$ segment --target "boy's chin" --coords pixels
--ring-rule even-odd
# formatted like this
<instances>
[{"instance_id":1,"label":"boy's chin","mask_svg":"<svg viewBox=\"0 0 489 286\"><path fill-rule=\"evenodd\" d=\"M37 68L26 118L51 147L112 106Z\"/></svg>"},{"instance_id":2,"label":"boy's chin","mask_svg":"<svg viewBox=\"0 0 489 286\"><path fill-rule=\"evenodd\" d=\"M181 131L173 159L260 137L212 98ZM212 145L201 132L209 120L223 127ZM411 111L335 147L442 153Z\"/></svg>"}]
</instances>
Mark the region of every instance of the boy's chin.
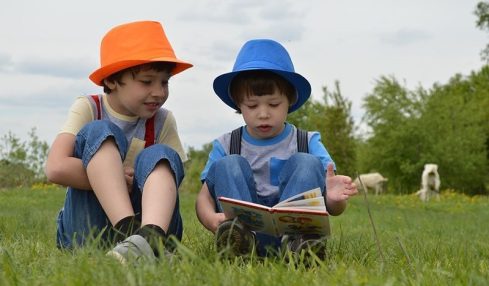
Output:
<instances>
[{"instance_id":1,"label":"boy's chin","mask_svg":"<svg viewBox=\"0 0 489 286\"><path fill-rule=\"evenodd\" d=\"M274 134L276 133L272 131L266 132L255 132L249 135L257 139L263 140L270 139L275 137L280 134Z\"/></svg>"}]
</instances>

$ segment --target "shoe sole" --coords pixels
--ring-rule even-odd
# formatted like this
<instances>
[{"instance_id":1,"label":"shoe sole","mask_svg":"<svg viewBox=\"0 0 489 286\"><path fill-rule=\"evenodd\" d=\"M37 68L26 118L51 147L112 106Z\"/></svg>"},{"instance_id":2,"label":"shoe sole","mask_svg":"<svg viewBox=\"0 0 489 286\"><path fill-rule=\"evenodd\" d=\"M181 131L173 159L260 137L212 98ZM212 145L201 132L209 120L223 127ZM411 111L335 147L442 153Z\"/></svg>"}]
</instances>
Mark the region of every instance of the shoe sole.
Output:
<instances>
[{"instance_id":1,"label":"shoe sole","mask_svg":"<svg viewBox=\"0 0 489 286\"><path fill-rule=\"evenodd\" d=\"M219 251L229 248L234 255L243 255L250 254L253 249L253 245L254 237L251 232L245 230L243 226L233 221L232 222L228 222L228 224L224 230L218 230L218 234L216 240L216 246Z\"/></svg>"},{"instance_id":2,"label":"shoe sole","mask_svg":"<svg viewBox=\"0 0 489 286\"><path fill-rule=\"evenodd\" d=\"M119 253L115 251L111 250L112 251L107 252L106 256L112 257L114 258L122 264L125 265L127 264L127 261L124 256L123 256Z\"/></svg>"}]
</instances>

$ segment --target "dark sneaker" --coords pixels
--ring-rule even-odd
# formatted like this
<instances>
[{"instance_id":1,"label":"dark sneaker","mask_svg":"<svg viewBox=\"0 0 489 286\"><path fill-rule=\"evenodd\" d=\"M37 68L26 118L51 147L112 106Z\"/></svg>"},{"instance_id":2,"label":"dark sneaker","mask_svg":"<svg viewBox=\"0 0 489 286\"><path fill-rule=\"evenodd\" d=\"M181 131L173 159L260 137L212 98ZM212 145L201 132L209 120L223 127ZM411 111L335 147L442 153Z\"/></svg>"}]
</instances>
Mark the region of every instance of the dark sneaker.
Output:
<instances>
[{"instance_id":1,"label":"dark sneaker","mask_svg":"<svg viewBox=\"0 0 489 286\"><path fill-rule=\"evenodd\" d=\"M130 236L123 241L117 244L112 250L107 253L108 256L112 256L118 260L123 264L130 262L137 262L142 260L155 261L156 259L153 250L147 241L141 236L136 234Z\"/></svg>"},{"instance_id":2,"label":"dark sneaker","mask_svg":"<svg viewBox=\"0 0 489 286\"><path fill-rule=\"evenodd\" d=\"M288 250L294 254L295 258L307 258L311 257L311 253L318 257L321 260L325 260L327 256L327 251L326 246L327 240L325 236L306 234L302 235L284 235L282 238L282 246L284 250Z\"/></svg>"},{"instance_id":3,"label":"dark sneaker","mask_svg":"<svg viewBox=\"0 0 489 286\"><path fill-rule=\"evenodd\" d=\"M160 227L156 225L150 224L146 224L137 231L136 234L141 235L149 244L153 250L156 257L164 256L167 257L175 250L176 246L172 239L168 238L165 231Z\"/></svg>"},{"instance_id":4,"label":"dark sneaker","mask_svg":"<svg viewBox=\"0 0 489 286\"><path fill-rule=\"evenodd\" d=\"M216 248L219 253L226 253L231 256L237 256L248 255L252 253L255 246L255 234L249 230L235 218L231 220L227 220L221 223L218 228L216 234Z\"/></svg>"},{"instance_id":5,"label":"dark sneaker","mask_svg":"<svg viewBox=\"0 0 489 286\"><path fill-rule=\"evenodd\" d=\"M118 243L122 241L128 237L136 233L136 229L137 230L140 228L141 224L139 220L134 216L129 216L122 219L111 228L109 230L109 239L112 243L113 244Z\"/></svg>"}]
</instances>

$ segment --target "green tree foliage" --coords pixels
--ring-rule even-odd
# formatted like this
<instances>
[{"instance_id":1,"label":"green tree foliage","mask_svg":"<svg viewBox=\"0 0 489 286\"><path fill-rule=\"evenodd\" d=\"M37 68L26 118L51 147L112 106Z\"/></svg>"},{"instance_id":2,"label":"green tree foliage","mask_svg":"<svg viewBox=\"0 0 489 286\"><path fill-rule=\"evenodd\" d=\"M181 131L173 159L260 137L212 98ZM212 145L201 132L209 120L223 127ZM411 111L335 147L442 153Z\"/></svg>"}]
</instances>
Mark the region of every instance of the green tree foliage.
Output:
<instances>
[{"instance_id":1,"label":"green tree foliage","mask_svg":"<svg viewBox=\"0 0 489 286\"><path fill-rule=\"evenodd\" d=\"M364 140L360 142L357 149L359 169L363 172L378 171L389 178L389 188L398 193L413 192L419 188L420 178L425 163L438 163L442 182L442 188L451 188L470 194L486 193L489 182L488 174L489 164L489 71L487 66L465 78L460 75L454 75L446 85L435 84L431 90L427 91L420 88L410 92L393 77L382 77L377 81L372 93L365 98L363 105L366 111L364 119L372 132ZM474 13L477 17L476 26L482 30L489 31L489 2L482 1L477 4ZM489 43L481 53L483 60L489 61Z\"/></svg>"},{"instance_id":2,"label":"green tree foliage","mask_svg":"<svg viewBox=\"0 0 489 286\"><path fill-rule=\"evenodd\" d=\"M414 92L410 92L398 82L395 78L383 76L377 81L373 91L364 100L365 115L364 119L372 132L359 151L359 169L361 173L374 172L379 172L389 179L390 185L400 192L406 192L403 187L413 185L415 181L414 175L423 164L419 158L421 146L420 134L416 131L419 117L421 113L422 101L426 94L421 88Z\"/></svg>"},{"instance_id":3,"label":"green tree foliage","mask_svg":"<svg viewBox=\"0 0 489 286\"><path fill-rule=\"evenodd\" d=\"M476 25L479 29L489 31L489 3L487 2L482 1L477 4L476 9L474 12L477 18ZM487 44L485 48L481 51L481 55L484 61L489 61L489 44Z\"/></svg>"},{"instance_id":4,"label":"green tree foliage","mask_svg":"<svg viewBox=\"0 0 489 286\"><path fill-rule=\"evenodd\" d=\"M47 143L43 141L40 141L36 133L36 129L32 128L28 135L29 135L29 139L26 143L22 141L10 131L0 138L0 187L7 187L30 186L36 182L45 182L46 178L44 174L43 166L47 157L48 147Z\"/></svg>"},{"instance_id":5,"label":"green tree foliage","mask_svg":"<svg viewBox=\"0 0 489 286\"><path fill-rule=\"evenodd\" d=\"M189 148L188 153L189 161L185 163L185 176L184 180L180 189L185 191L194 192L199 192L202 185L200 181L200 174L204 168L208 158L208 155L212 148L212 144L210 143L204 145L202 150L197 150L193 148Z\"/></svg>"},{"instance_id":6,"label":"green tree foliage","mask_svg":"<svg viewBox=\"0 0 489 286\"><path fill-rule=\"evenodd\" d=\"M442 167L443 175L446 186L460 190L466 193L473 194L485 193L489 168L488 155L489 123L489 68L485 67L479 73L473 73L465 79L459 75L454 76L446 85L434 87L425 109L422 119L424 126L424 137L426 141L425 160L437 160Z\"/></svg>"},{"instance_id":7,"label":"green tree foliage","mask_svg":"<svg viewBox=\"0 0 489 286\"><path fill-rule=\"evenodd\" d=\"M378 171L389 178L389 185L393 192L402 193L417 191L422 171L425 163L434 163L439 165L439 170L442 180L442 188L452 188L471 194L484 193L487 182L489 128L487 123L489 118L488 94L489 88L489 69L485 68L478 73L474 73L466 79L459 75L454 76L447 85L435 85L431 91L426 91L420 88L414 91L407 90L394 77L382 77L378 80L374 89L364 100L365 115L364 119L372 131L370 135L359 147L359 165L362 172Z\"/></svg>"},{"instance_id":8,"label":"green tree foliage","mask_svg":"<svg viewBox=\"0 0 489 286\"><path fill-rule=\"evenodd\" d=\"M339 82L336 82L334 91L329 91L327 87L323 87L323 102L310 100L300 109L289 115L288 121L300 128L312 131L319 131L323 142L336 164L338 173L352 176L355 172L355 155L354 122L351 116L351 102L343 97L340 90Z\"/></svg>"}]
</instances>

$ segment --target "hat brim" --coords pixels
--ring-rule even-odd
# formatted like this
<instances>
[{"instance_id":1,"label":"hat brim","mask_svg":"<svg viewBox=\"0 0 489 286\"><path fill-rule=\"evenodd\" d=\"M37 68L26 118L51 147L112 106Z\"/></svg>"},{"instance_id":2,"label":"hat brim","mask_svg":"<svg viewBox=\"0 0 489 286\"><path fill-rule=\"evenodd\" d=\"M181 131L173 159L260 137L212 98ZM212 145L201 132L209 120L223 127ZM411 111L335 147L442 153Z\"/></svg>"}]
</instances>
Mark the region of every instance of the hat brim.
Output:
<instances>
[{"instance_id":1,"label":"hat brim","mask_svg":"<svg viewBox=\"0 0 489 286\"><path fill-rule=\"evenodd\" d=\"M272 72L281 76L291 83L295 88L297 92L297 101L289 107L288 112L289 113L293 112L299 108L307 101L310 96L311 92L311 86L307 79L306 79L301 75L293 72L289 72L280 70L271 69L255 68L257 69L252 68L250 69L242 70L223 74L217 77L216 78L213 83L213 88L215 92L222 101L229 106L235 110L239 110L239 109L234 102L231 97L230 92L230 85L235 76L241 72L245 71L256 70L261 70L268 71Z\"/></svg>"},{"instance_id":2,"label":"hat brim","mask_svg":"<svg viewBox=\"0 0 489 286\"><path fill-rule=\"evenodd\" d=\"M172 76L181 72L193 66L192 64L173 58L167 57L162 57L160 58L156 58L149 60L127 60L116 62L112 64L105 66L94 71L89 77L96 85L103 86L102 81L110 75L122 70L139 65L154 62L169 62L177 64L174 68L171 73Z\"/></svg>"}]
</instances>

